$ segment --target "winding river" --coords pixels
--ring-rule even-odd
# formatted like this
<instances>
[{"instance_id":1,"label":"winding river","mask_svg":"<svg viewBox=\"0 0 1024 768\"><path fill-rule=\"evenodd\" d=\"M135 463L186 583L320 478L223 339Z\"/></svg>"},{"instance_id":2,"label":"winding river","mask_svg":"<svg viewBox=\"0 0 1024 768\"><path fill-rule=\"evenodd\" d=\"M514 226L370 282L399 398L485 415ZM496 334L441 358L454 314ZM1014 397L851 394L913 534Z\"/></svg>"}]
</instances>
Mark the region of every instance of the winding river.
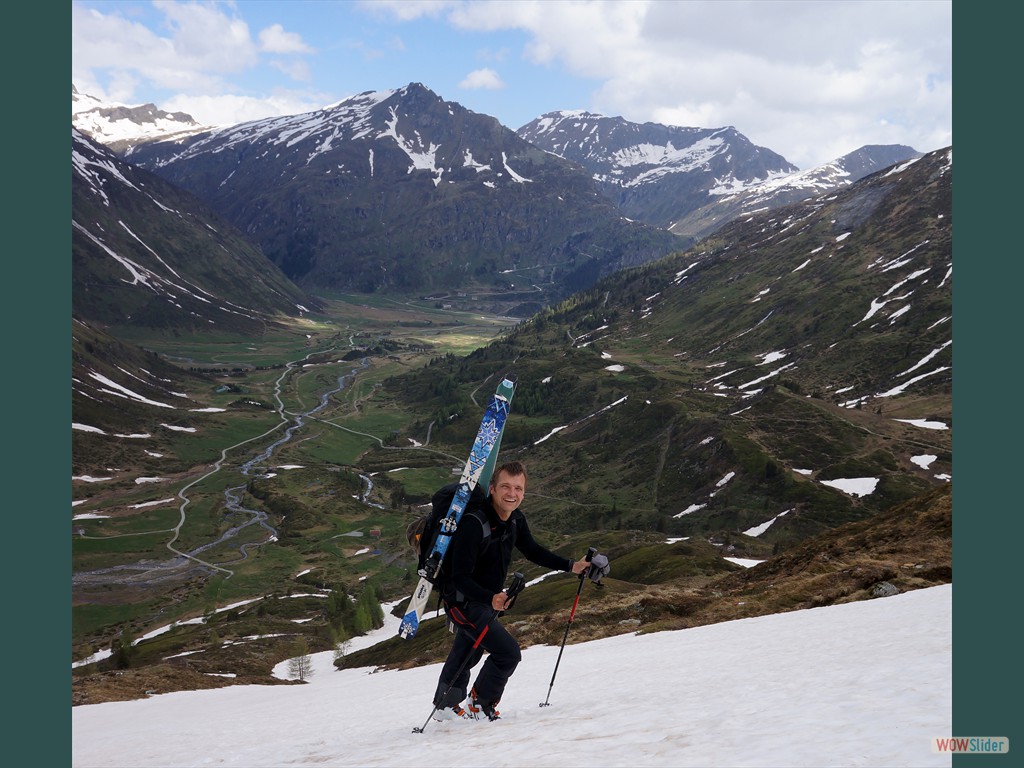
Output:
<instances>
[{"instance_id":1,"label":"winding river","mask_svg":"<svg viewBox=\"0 0 1024 768\"><path fill-rule=\"evenodd\" d=\"M177 556L167 561L147 560L72 574L72 585L90 585L117 584L143 586L173 580L179 580L192 571L207 573L221 572L230 577L234 572L222 566L231 563L217 564L203 560L200 555L238 536L241 531L252 525L259 525L267 531L268 536L263 542L247 542L238 547L241 557L233 562L244 560L251 549L276 540L278 531L269 523L267 512L242 506L242 498L247 482L224 490L225 505L228 513L243 515L246 519L226 529L215 539L186 551L175 548L174 544L186 519L186 509L190 501L187 490L220 471L228 453L238 447L262 438L288 424L283 435L254 457L245 462L240 469L242 475L248 477L257 473L259 468L271 459L277 449L291 441L296 431L305 425L306 420L326 408L332 395L342 391L369 362L363 357L359 367L337 378L337 386L323 393L315 407L301 414L293 414L286 410L280 396L281 383L301 361L290 362L275 384L275 396L282 422L268 432L224 449L213 470L187 485L179 491L178 496L182 500L179 523L170 531L175 535L166 545ZM363 498L367 497L372 484L369 477L362 476L367 485Z\"/></svg>"}]
</instances>

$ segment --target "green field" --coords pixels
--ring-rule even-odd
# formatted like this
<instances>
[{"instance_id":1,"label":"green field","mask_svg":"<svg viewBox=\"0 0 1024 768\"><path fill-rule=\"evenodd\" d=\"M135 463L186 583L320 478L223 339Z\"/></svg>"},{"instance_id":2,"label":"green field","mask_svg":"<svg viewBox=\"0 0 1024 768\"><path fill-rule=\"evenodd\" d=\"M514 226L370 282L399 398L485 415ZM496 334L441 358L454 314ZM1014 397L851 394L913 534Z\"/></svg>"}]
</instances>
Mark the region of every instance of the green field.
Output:
<instances>
[{"instance_id":1,"label":"green field","mask_svg":"<svg viewBox=\"0 0 1024 768\"><path fill-rule=\"evenodd\" d=\"M156 351L181 368L207 374L210 378L197 381L186 395L210 408L193 431L166 434L161 464L178 470L149 484L114 481L90 493L74 514L90 513L73 521L72 569L88 576L73 587L73 645L76 657L106 645L121 633L137 636L169 622L205 614L241 600L288 594L312 582L356 593L369 586L385 594L407 589L408 563L372 553L404 551L404 528L413 514L395 501L404 497L424 503L464 459L396 436L411 422L426 417L409 404L396 402L383 385L388 379L419 368L447 352L462 356L488 343L512 325L510 319L440 309L423 300L341 295L327 297L324 312L269 329L259 340L219 336L145 337L127 329L122 337ZM174 562L195 566L184 577L164 583L147 580L146 565ZM255 522L261 516L277 535L271 544L269 529ZM372 451L372 468L356 469ZM181 628L174 631L175 638L199 631ZM154 475L153 469L139 465L136 474ZM192 553L193 563L178 558L178 552ZM116 574L104 584L101 568ZM128 580L126 573L144 573L140 580Z\"/></svg>"}]
</instances>

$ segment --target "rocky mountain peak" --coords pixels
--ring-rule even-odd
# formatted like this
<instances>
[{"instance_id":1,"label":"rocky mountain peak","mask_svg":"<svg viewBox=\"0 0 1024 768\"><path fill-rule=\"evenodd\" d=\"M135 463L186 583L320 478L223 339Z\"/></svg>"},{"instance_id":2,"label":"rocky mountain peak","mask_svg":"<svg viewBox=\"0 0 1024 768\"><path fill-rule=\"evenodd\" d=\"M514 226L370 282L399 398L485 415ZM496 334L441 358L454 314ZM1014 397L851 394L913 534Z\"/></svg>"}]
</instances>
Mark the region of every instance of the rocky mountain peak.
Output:
<instances>
[{"instance_id":1,"label":"rocky mountain peak","mask_svg":"<svg viewBox=\"0 0 1024 768\"><path fill-rule=\"evenodd\" d=\"M168 112L151 103L131 106L103 101L93 96L79 92L73 83L72 88L72 126L82 133L103 144L118 154L123 154L132 147L145 142L178 138L209 130L209 126L203 126L190 115L183 112Z\"/></svg>"}]
</instances>

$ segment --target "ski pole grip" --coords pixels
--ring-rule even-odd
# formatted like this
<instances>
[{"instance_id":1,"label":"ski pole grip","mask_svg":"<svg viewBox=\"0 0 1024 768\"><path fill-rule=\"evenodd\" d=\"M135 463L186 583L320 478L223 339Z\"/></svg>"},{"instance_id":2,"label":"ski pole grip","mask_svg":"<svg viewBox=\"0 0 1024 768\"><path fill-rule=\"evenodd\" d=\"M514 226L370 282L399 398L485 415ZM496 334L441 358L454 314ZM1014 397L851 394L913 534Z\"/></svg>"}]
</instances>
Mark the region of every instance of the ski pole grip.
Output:
<instances>
[{"instance_id":1,"label":"ski pole grip","mask_svg":"<svg viewBox=\"0 0 1024 768\"><path fill-rule=\"evenodd\" d=\"M593 547L589 547L587 552L585 556L585 562L590 563L592 559L597 553L597 549ZM581 587L586 575L587 571L586 569L579 574L579 578L581 583Z\"/></svg>"},{"instance_id":2,"label":"ski pole grip","mask_svg":"<svg viewBox=\"0 0 1024 768\"><path fill-rule=\"evenodd\" d=\"M515 572L513 578L512 583L506 591L509 597L510 598L514 598L521 592L522 592L525 586L525 576L520 572Z\"/></svg>"}]
</instances>

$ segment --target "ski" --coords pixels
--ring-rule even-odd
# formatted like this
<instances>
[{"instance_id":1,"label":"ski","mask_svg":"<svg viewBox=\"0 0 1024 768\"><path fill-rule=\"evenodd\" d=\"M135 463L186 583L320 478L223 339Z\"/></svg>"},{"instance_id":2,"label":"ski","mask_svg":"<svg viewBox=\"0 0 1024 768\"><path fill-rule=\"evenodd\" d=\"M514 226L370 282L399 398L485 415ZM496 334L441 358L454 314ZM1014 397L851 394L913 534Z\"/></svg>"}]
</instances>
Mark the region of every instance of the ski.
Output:
<instances>
[{"instance_id":1,"label":"ski","mask_svg":"<svg viewBox=\"0 0 1024 768\"><path fill-rule=\"evenodd\" d=\"M515 387L514 381L506 375L487 404L480 426L462 473L458 487L444 519L441 523L430 553L423 568L418 571L420 577L398 631L400 638L409 639L415 636L433 588L433 578L440 570L449 544L474 489L479 484L488 485L494 469L502 435Z\"/></svg>"}]
</instances>

